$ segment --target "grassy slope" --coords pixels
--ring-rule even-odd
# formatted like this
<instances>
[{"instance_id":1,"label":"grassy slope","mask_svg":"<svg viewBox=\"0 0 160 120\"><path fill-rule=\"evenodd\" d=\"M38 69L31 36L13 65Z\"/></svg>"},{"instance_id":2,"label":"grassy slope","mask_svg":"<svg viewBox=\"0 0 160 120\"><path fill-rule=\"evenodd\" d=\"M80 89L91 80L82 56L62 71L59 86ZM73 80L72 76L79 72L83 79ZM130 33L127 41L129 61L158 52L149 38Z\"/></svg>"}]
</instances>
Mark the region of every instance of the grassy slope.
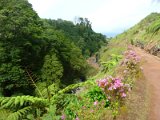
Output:
<instances>
[{"instance_id":1,"label":"grassy slope","mask_svg":"<svg viewBox=\"0 0 160 120\"><path fill-rule=\"evenodd\" d=\"M160 31L159 31L155 34L153 34L150 30L154 25L157 21L158 23L160 19L160 14L158 13L152 13L137 24L128 30L112 39L109 43L107 47L102 48L100 54L100 61L108 61L110 58L112 53L113 54L119 55L121 54L126 50L128 45L132 43L135 45L142 47L144 47L144 49L150 52L152 51L152 49L160 46ZM145 120L147 116L146 114L147 114L148 99L149 95L147 91L148 86L143 77L141 80L136 81L135 86L133 89L132 93L131 93L129 98L126 103L126 107L128 107L123 110L122 111L122 115L118 118L119 120L123 119L132 120L132 119L137 120Z\"/></svg>"},{"instance_id":2,"label":"grassy slope","mask_svg":"<svg viewBox=\"0 0 160 120\"><path fill-rule=\"evenodd\" d=\"M153 53L153 50L156 48L160 48L160 29L157 33L153 34L154 33L149 31L154 25L155 24L160 21L160 13L152 13L142 20L137 24L128 30L124 32L123 33L118 35L114 38L110 40L108 45L106 46L108 47L103 47L100 52L100 58L99 63L104 62L110 60L112 54L121 55L127 48L127 46L131 44L131 42L135 45L140 46L140 47L144 46L144 49L155 55L159 55L156 53ZM160 52L159 54L160 57Z\"/></svg>"},{"instance_id":3,"label":"grassy slope","mask_svg":"<svg viewBox=\"0 0 160 120\"><path fill-rule=\"evenodd\" d=\"M160 21L160 13L153 13L149 15L133 27L123 33L119 35L115 38L113 39L117 40L116 39L120 42L127 43L131 43L132 40L135 45L139 45L140 44L144 46L145 50L151 51L150 50L155 46L159 46L160 44L160 31L159 31L155 34L154 35L152 31L151 33L151 28L157 23Z\"/></svg>"}]
</instances>

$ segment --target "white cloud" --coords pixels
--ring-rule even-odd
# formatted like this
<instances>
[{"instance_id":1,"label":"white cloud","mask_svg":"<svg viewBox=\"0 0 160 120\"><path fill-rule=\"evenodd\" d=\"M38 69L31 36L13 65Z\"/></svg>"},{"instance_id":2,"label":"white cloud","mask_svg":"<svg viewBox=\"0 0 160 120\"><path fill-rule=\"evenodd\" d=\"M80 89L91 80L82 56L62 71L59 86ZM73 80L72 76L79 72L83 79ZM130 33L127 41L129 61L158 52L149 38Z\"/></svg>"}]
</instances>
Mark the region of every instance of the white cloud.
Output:
<instances>
[{"instance_id":1,"label":"white cloud","mask_svg":"<svg viewBox=\"0 0 160 120\"><path fill-rule=\"evenodd\" d=\"M154 2L152 1L154 0L44 0L29 0L29 2L33 4L33 8L37 11L40 17L45 18L50 18L55 19L60 18L68 20L73 20L75 16L87 17L92 23L93 29L97 32L109 33L114 32L122 32L135 24L152 12L160 12L160 3Z\"/></svg>"}]
</instances>

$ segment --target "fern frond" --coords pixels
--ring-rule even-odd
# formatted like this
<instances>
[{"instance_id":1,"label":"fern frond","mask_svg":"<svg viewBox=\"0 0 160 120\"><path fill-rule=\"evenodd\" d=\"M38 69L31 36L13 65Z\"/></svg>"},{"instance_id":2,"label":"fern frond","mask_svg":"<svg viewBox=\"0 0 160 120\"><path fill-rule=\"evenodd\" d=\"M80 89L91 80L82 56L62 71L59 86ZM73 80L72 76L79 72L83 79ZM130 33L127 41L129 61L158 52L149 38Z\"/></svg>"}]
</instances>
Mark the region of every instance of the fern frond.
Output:
<instances>
[{"instance_id":1,"label":"fern frond","mask_svg":"<svg viewBox=\"0 0 160 120\"><path fill-rule=\"evenodd\" d=\"M47 98L48 96L48 92L47 94L48 90L52 96L56 94L59 90L59 86L55 83L52 84L48 86L44 86L46 87L42 89L41 92L43 96L43 98Z\"/></svg>"},{"instance_id":2,"label":"fern frond","mask_svg":"<svg viewBox=\"0 0 160 120\"><path fill-rule=\"evenodd\" d=\"M88 81L80 83L70 85L63 89L59 91L58 92L58 93L54 95L51 99L51 103L53 104L58 100L56 99L60 98L60 96L67 92L68 92L76 88L87 85L92 85L96 84L92 81L88 80Z\"/></svg>"},{"instance_id":3,"label":"fern frond","mask_svg":"<svg viewBox=\"0 0 160 120\"><path fill-rule=\"evenodd\" d=\"M0 120L6 120L6 119L9 115L9 114L13 113L12 112L6 109L0 109Z\"/></svg>"},{"instance_id":4,"label":"fern frond","mask_svg":"<svg viewBox=\"0 0 160 120\"><path fill-rule=\"evenodd\" d=\"M47 100L47 99L40 98L31 96L18 96L16 97L0 97L0 104L2 108L12 108L17 106L20 107L30 105L45 106L47 106L48 105Z\"/></svg>"},{"instance_id":5,"label":"fern frond","mask_svg":"<svg viewBox=\"0 0 160 120\"><path fill-rule=\"evenodd\" d=\"M32 73L31 75L31 70L29 73L29 71L26 67L25 70L27 74L28 80L32 82L32 83L37 89L40 96L43 97L42 93L41 92L35 82L35 78L36 80L37 78L38 77L34 78Z\"/></svg>"},{"instance_id":6,"label":"fern frond","mask_svg":"<svg viewBox=\"0 0 160 120\"><path fill-rule=\"evenodd\" d=\"M32 107L30 106L28 107L26 107L15 112L10 114L7 118L6 120L17 120L21 119L28 114L28 112L32 110Z\"/></svg>"}]
</instances>

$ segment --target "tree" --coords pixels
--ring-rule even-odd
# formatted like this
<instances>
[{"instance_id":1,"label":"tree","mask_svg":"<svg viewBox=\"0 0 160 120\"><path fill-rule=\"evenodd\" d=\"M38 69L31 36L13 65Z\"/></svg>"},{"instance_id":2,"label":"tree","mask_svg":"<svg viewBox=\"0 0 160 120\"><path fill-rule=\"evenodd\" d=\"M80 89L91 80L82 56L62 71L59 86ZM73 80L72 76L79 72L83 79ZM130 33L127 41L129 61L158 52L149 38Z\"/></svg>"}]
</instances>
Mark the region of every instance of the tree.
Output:
<instances>
[{"instance_id":1,"label":"tree","mask_svg":"<svg viewBox=\"0 0 160 120\"><path fill-rule=\"evenodd\" d=\"M45 56L44 61L43 68L42 66L41 72L43 81L48 82L46 83L51 84L55 82L59 82L59 81L63 75L63 67L62 65L56 56L57 55L53 52L51 55L49 54Z\"/></svg>"},{"instance_id":2,"label":"tree","mask_svg":"<svg viewBox=\"0 0 160 120\"><path fill-rule=\"evenodd\" d=\"M40 19L36 13L32 9L30 4L25 0L1 0L0 3L0 28L1 26L0 33L0 52L1 56L0 63L1 63L0 68L0 73L1 77L0 82L0 86L4 89L9 91L5 93L8 94L8 95L12 93L13 89L15 90L19 88L24 89L29 85L26 75L25 77L25 69L23 68L29 68L33 70L37 69L39 62L37 62L39 58L39 54L41 51L41 47L42 41L40 37L41 37L42 29L42 23Z\"/></svg>"},{"instance_id":3,"label":"tree","mask_svg":"<svg viewBox=\"0 0 160 120\"><path fill-rule=\"evenodd\" d=\"M66 38L72 42L78 47L79 47L82 53L85 57L88 57L88 54L86 54L86 50L90 52L89 56L93 54L99 50L102 45L106 43L106 37L104 35L97 33L95 33L92 29L91 22L86 18L80 18L82 17L78 18L76 23L74 26L73 22L68 21L60 19L56 20L45 20L45 22L49 24L51 29L57 30L62 32Z\"/></svg>"}]
</instances>

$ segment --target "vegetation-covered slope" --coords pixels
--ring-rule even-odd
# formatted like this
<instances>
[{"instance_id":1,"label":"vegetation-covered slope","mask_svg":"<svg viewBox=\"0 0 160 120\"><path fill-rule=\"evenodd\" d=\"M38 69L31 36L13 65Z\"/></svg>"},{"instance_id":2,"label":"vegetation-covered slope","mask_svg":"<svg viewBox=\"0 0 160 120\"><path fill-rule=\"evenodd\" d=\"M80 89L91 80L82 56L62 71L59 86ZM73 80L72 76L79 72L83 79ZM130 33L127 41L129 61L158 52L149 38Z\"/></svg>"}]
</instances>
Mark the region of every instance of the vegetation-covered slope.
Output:
<instances>
[{"instance_id":1,"label":"vegetation-covered slope","mask_svg":"<svg viewBox=\"0 0 160 120\"><path fill-rule=\"evenodd\" d=\"M105 61L110 59L112 54L122 54L125 49L126 51L127 46L131 44L139 47L143 49L144 49L152 54L159 56L160 56L160 19L160 13L152 13L149 15L134 26L126 31L125 31L121 34L118 35L110 40L108 45L107 46L102 48L100 54L100 61Z\"/></svg>"},{"instance_id":2,"label":"vegetation-covered slope","mask_svg":"<svg viewBox=\"0 0 160 120\"><path fill-rule=\"evenodd\" d=\"M144 49L152 54L159 56L160 42L160 13L152 13L149 15L137 24L128 30L114 38L113 41L113 42L118 41L116 42L120 44L122 43L129 44L133 44L140 47Z\"/></svg>"},{"instance_id":3,"label":"vegetation-covered slope","mask_svg":"<svg viewBox=\"0 0 160 120\"><path fill-rule=\"evenodd\" d=\"M0 100L0 119L5 120L37 120L35 119L44 120L80 120L95 120L116 119L122 110L125 109L125 99L128 95L133 87L136 79L140 78L141 74L141 67L140 69L141 62L139 57L131 47L127 49L127 45L131 43L134 44L148 46L142 39L147 35L154 38L156 36L159 29L159 24L155 23L153 18L158 19L159 14L152 14L151 17L146 18L147 22L142 22L124 33L111 40L108 46L101 49L101 53L96 58L100 58L99 63L101 64L101 68L97 76L90 78L86 81L85 80L88 69L88 65L86 59L97 52L101 47L102 45L106 45L106 39L104 35L94 32L88 19L84 18L79 18L75 25L70 21L60 20L62 19L55 20L41 19L32 8L32 5L25 0L0 0L0 82L0 91L1 95ZM152 23L148 22L151 18ZM155 36L151 36L154 32ZM140 37L138 41L136 37ZM148 27L150 26L157 26L155 27ZM150 41L149 37L146 38ZM127 51L123 54L125 50Z\"/></svg>"},{"instance_id":4,"label":"vegetation-covered slope","mask_svg":"<svg viewBox=\"0 0 160 120\"><path fill-rule=\"evenodd\" d=\"M96 33L92 30L90 22L86 19L80 18L81 22L80 20L76 25L69 21L59 20L44 20L39 17L36 12L32 9L32 5L25 0L0 0L0 58L0 83L1 91L2 95L9 96L20 93L27 94L34 93L35 83L44 82L48 85L55 82L59 85L67 85L73 83L77 80L81 79L85 80L87 65L85 58L88 57L98 51L101 46L106 43L105 36L101 34Z\"/></svg>"}]
</instances>

